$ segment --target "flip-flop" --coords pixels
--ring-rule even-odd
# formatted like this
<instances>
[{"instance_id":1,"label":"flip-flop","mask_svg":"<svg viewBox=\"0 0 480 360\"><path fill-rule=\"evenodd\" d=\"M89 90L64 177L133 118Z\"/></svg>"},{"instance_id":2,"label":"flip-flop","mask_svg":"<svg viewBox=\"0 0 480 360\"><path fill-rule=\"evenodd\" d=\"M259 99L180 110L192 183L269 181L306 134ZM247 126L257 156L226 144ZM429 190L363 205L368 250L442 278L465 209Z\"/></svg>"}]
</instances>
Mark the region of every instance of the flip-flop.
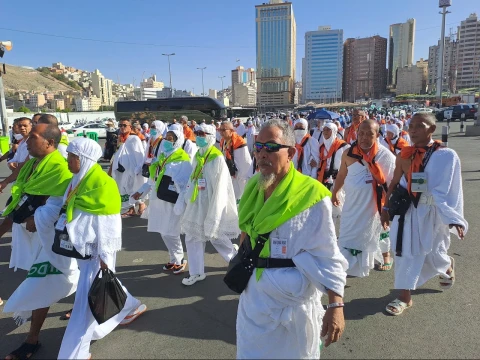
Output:
<instances>
[{"instance_id":1,"label":"flip-flop","mask_svg":"<svg viewBox=\"0 0 480 360\"><path fill-rule=\"evenodd\" d=\"M147 306L144 304L142 304L138 307L137 307L133 313L126 316L120 323L120 325L127 325L131 323L135 320L147 310Z\"/></svg>"},{"instance_id":2,"label":"flip-flop","mask_svg":"<svg viewBox=\"0 0 480 360\"><path fill-rule=\"evenodd\" d=\"M450 274L449 278L442 276L439 277L440 281L440 286L443 290L447 290L451 288L454 285L455 281L455 261L453 257L450 257L452 270Z\"/></svg>"},{"instance_id":3,"label":"flip-flop","mask_svg":"<svg viewBox=\"0 0 480 360\"><path fill-rule=\"evenodd\" d=\"M383 265L379 265L375 268L379 271L390 271L393 265L393 259L392 257L389 263L384 262L384 264ZM383 266L383 270L382 268Z\"/></svg>"},{"instance_id":4,"label":"flip-flop","mask_svg":"<svg viewBox=\"0 0 480 360\"><path fill-rule=\"evenodd\" d=\"M36 344L32 344L24 343L18 348L6 356L12 356L14 360L15 359L27 359L27 360L33 357L33 356L38 350L41 346L41 345L38 341ZM30 356L26 356L29 355L30 353Z\"/></svg>"},{"instance_id":5,"label":"flip-flop","mask_svg":"<svg viewBox=\"0 0 480 360\"><path fill-rule=\"evenodd\" d=\"M386 312L394 316L396 316L401 315L404 311L412 306L398 299L395 299L395 300L389 303L386 308ZM390 307L395 309L397 311L393 311Z\"/></svg>"}]
</instances>

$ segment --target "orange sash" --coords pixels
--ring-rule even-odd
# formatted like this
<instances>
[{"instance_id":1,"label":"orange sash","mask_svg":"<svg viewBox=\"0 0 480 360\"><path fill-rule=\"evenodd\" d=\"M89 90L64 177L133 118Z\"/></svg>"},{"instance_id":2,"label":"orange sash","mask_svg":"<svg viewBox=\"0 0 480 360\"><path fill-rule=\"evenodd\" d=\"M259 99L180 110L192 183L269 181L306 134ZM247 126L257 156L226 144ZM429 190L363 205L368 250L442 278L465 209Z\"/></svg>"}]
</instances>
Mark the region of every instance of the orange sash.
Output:
<instances>
[{"instance_id":1,"label":"orange sash","mask_svg":"<svg viewBox=\"0 0 480 360\"><path fill-rule=\"evenodd\" d=\"M339 140L341 139L336 138L332 144L327 154L325 156L325 152L326 148L324 144L321 145L320 150L320 166L317 172L317 178L322 184L324 181L325 173L327 165L327 161L332 157L334 153L336 153L341 146L347 143L343 140Z\"/></svg>"},{"instance_id":2,"label":"orange sash","mask_svg":"<svg viewBox=\"0 0 480 360\"><path fill-rule=\"evenodd\" d=\"M225 139L222 138L220 142L220 147L226 158L226 159L231 160L232 158L232 152L237 149L243 147L247 145L246 140L240 136L235 132L234 133L233 131L231 140L227 143L225 143ZM225 146L226 148L223 147Z\"/></svg>"},{"instance_id":3,"label":"orange sash","mask_svg":"<svg viewBox=\"0 0 480 360\"><path fill-rule=\"evenodd\" d=\"M304 136L300 144L295 144L295 145L297 152L297 169L300 173L302 172L303 152L304 147L308 141L309 138L311 137L309 133L306 133L308 134Z\"/></svg>"},{"instance_id":4,"label":"orange sash","mask_svg":"<svg viewBox=\"0 0 480 360\"><path fill-rule=\"evenodd\" d=\"M402 150L404 147L409 146L408 142L404 139L400 137L398 137L396 144L393 144L390 139L387 138L385 139L388 144L391 151L394 155L396 155L396 151L397 149Z\"/></svg>"},{"instance_id":5,"label":"orange sash","mask_svg":"<svg viewBox=\"0 0 480 360\"><path fill-rule=\"evenodd\" d=\"M355 158L359 161L363 159L367 163L373 178L372 184L377 204L377 208L380 214L386 200L386 179L384 174L382 170L376 161L375 158L377 154L379 145L376 140L373 146L368 154L363 151L357 143L353 144L348 154L351 157Z\"/></svg>"},{"instance_id":6,"label":"orange sash","mask_svg":"<svg viewBox=\"0 0 480 360\"><path fill-rule=\"evenodd\" d=\"M346 139L344 140L348 143L351 144L352 142L357 140L357 132L360 125L360 123L357 125L353 124L350 126L348 134Z\"/></svg>"},{"instance_id":7,"label":"orange sash","mask_svg":"<svg viewBox=\"0 0 480 360\"><path fill-rule=\"evenodd\" d=\"M442 142L436 140L431 144L426 147L407 146L403 148L400 154L402 159L410 159L411 161L410 170L407 177L408 185L408 190L411 195L413 195L411 190L412 178L412 173L419 172L423 171L422 166L423 161L426 151L432 146L438 147L442 146Z\"/></svg>"},{"instance_id":8,"label":"orange sash","mask_svg":"<svg viewBox=\"0 0 480 360\"><path fill-rule=\"evenodd\" d=\"M184 127L183 125L183 131L185 139L191 140L193 142L197 141L195 136L194 133L191 128L185 125Z\"/></svg>"},{"instance_id":9,"label":"orange sash","mask_svg":"<svg viewBox=\"0 0 480 360\"><path fill-rule=\"evenodd\" d=\"M154 156L154 150L158 144L162 139L163 137L160 135L157 139L156 138L152 144L152 139L150 139L150 144L148 152L148 158L153 158Z\"/></svg>"}]
</instances>

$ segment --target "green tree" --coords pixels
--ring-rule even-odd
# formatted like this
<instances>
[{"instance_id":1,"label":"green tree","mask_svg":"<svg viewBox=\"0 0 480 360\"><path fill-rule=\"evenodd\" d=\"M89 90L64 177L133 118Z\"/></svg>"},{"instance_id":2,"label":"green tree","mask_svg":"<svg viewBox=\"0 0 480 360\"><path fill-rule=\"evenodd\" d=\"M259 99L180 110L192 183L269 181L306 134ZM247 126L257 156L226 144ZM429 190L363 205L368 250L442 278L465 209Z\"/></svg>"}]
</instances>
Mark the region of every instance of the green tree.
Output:
<instances>
[{"instance_id":1,"label":"green tree","mask_svg":"<svg viewBox=\"0 0 480 360\"><path fill-rule=\"evenodd\" d=\"M72 111L71 109L67 107L67 108L64 109L59 112L68 113Z\"/></svg>"},{"instance_id":2,"label":"green tree","mask_svg":"<svg viewBox=\"0 0 480 360\"><path fill-rule=\"evenodd\" d=\"M19 107L16 111L18 112L29 113L31 112L29 108L25 106L23 106Z\"/></svg>"}]
</instances>

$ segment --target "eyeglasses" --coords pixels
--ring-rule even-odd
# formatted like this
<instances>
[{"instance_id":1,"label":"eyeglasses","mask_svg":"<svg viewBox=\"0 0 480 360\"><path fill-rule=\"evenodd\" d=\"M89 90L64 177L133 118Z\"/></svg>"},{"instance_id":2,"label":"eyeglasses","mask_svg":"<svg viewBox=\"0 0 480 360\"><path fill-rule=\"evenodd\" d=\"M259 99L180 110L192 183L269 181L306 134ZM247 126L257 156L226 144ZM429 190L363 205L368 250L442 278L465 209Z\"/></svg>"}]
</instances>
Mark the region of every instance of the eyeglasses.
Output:
<instances>
[{"instance_id":1,"label":"eyeglasses","mask_svg":"<svg viewBox=\"0 0 480 360\"><path fill-rule=\"evenodd\" d=\"M121 129L121 127L127 127L131 125L128 124L120 124L118 125Z\"/></svg>"},{"instance_id":2,"label":"eyeglasses","mask_svg":"<svg viewBox=\"0 0 480 360\"><path fill-rule=\"evenodd\" d=\"M224 132L228 130L230 130L232 129L220 128L217 130L220 132Z\"/></svg>"},{"instance_id":3,"label":"eyeglasses","mask_svg":"<svg viewBox=\"0 0 480 360\"><path fill-rule=\"evenodd\" d=\"M284 148L290 148L291 146L279 144L272 142L263 143L259 142L255 142L255 144L254 144L256 152L260 152L264 147L268 153L277 152L281 149Z\"/></svg>"}]
</instances>

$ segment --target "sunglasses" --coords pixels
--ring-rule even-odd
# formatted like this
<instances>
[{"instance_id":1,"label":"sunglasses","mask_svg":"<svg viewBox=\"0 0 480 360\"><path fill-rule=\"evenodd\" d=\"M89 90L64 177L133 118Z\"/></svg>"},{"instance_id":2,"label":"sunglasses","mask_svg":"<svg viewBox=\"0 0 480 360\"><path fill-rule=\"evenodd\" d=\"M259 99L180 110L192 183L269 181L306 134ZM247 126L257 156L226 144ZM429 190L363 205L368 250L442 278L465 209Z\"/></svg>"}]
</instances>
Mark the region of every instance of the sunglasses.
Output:
<instances>
[{"instance_id":1,"label":"sunglasses","mask_svg":"<svg viewBox=\"0 0 480 360\"><path fill-rule=\"evenodd\" d=\"M122 127L127 127L132 125L126 124L120 124L117 126Z\"/></svg>"},{"instance_id":2,"label":"sunglasses","mask_svg":"<svg viewBox=\"0 0 480 360\"><path fill-rule=\"evenodd\" d=\"M256 152L260 152L261 150L265 148L266 152L270 153L274 152L278 152L280 149L285 148L290 148L291 146L279 144L272 142L263 143L259 142L255 142L255 144L254 144Z\"/></svg>"}]
</instances>

